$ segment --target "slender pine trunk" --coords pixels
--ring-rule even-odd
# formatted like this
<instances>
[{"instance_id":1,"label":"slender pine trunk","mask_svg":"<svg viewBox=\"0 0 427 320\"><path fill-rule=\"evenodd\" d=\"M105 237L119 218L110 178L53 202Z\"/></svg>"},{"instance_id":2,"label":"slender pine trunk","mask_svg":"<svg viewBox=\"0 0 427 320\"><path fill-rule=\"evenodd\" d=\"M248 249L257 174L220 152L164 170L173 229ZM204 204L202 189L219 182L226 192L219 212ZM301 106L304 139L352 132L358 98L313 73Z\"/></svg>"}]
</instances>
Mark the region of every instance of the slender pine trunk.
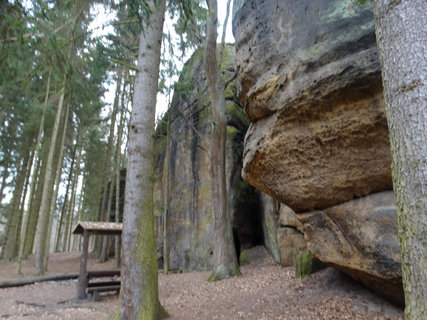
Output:
<instances>
[{"instance_id":1,"label":"slender pine trunk","mask_svg":"<svg viewBox=\"0 0 427 320\"><path fill-rule=\"evenodd\" d=\"M77 156L75 173L71 189L71 195L68 210L66 226L64 234L63 251L70 251L70 241L72 230L73 224L73 220L75 208L75 201L78 182L79 177L80 173L80 165L82 153L82 146L79 140L79 134L78 134L76 143L78 143L77 150Z\"/></svg>"},{"instance_id":2,"label":"slender pine trunk","mask_svg":"<svg viewBox=\"0 0 427 320\"><path fill-rule=\"evenodd\" d=\"M117 140L115 160L116 160L116 183L115 206L115 222L118 223L120 222L119 216L120 214L120 195L121 187L120 189L121 167L121 154L122 140L125 122L126 114L126 106L125 102L126 94L127 77L124 77L124 83L122 92L121 103L121 110L120 121ZM121 253L120 255L121 237L116 235L115 240L115 256L116 268L120 267L121 263Z\"/></svg>"},{"instance_id":3,"label":"slender pine trunk","mask_svg":"<svg viewBox=\"0 0 427 320\"><path fill-rule=\"evenodd\" d=\"M26 241L24 242L24 246L23 259L26 259L28 255L32 253L35 236L36 227L38 219L39 211L41 200L42 191L44 182L44 176L46 169L46 159L39 159L38 164L38 168L37 170L39 173L37 180L36 189L32 202L28 209L29 210L28 223L26 235Z\"/></svg>"},{"instance_id":4,"label":"slender pine trunk","mask_svg":"<svg viewBox=\"0 0 427 320\"><path fill-rule=\"evenodd\" d=\"M224 86L221 80L216 57L217 51L216 41L217 37L217 4L216 0L207 0L209 13L207 25L207 41L204 56L204 63L210 91L212 106L212 119L213 123L210 153L210 171L212 195L213 219L213 262L212 273L207 281L213 281L240 275L232 233L232 223L230 215L227 209L227 199L225 163L226 139L227 120L226 119L226 107L224 91Z\"/></svg>"},{"instance_id":5,"label":"slender pine trunk","mask_svg":"<svg viewBox=\"0 0 427 320\"><path fill-rule=\"evenodd\" d=\"M9 261L13 259L17 256L17 249L18 245L16 242L19 219L20 206L25 182L26 175L30 152L29 149L27 149L21 162L15 181L12 202L9 210L7 223L4 244L2 251L1 256L4 260Z\"/></svg>"},{"instance_id":6,"label":"slender pine trunk","mask_svg":"<svg viewBox=\"0 0 427 320\"><path fill-rule=\"evenodd\" d=\"M6 186L6 182L9 174L8 170L9 170L8 164L7 162L3 169L2 174L2 181L0 187L0 207L3 199L3 193Z\"/></svg>"},{"instance_id":7,"label":"slender pine trunk","mask_svg":"<svg viewBox=\"0 0 427 320\"><path fill-rule=\"evenodd\" d=\"M76 151L76 146L75 146L73 151L72 156L68 177L67 185L63 203L62 202L62 207L60 217L59 217L56 237L55 244L55 252L56 252L60 251L61 238L62 239L64 239L63 229L64 223L64 219L66 218L66 214L69 204L68 205L69 200L68 200L70 188L72 184L72 180L74 172L75 159ZM65 248L62 246L61 250L65 252Z\"/></svg>"},{"instance_id":8,"label":"slender pine trunk","mask_svg":"<svg viewBox=\"0 0 427 320\"><path fill-rule=\"evenodd\" d=\"M3 169L1 180L0 191L0 207L1 207L3 200L3 192L6 187L6 182L7 178L9 175L9 163L6 163Z\"/></svg>"},{"instance_id":9,"label":"slender pine trunk","mask_svg":"<svg viewBox=\"0 0 427 320\"><path fill-rule=\"evenodd\" d=\"M63 150L64 148L65 140L67 129L70 103L68 103L65 111L64 118L62 124L62 138L58 144L58 148L57 153L59 153L58 159L56 167L56 179L55 183L54 192L52 196L50 213L51 212L48 229L48 235L46 241L45 266L48 267L48 261L51 244L52 236L52 227L57 207L57 200L60 184L63 166L64 156Z\"/></svg>"},{"instance_id":10,"label":"slender pine trunk","mask_svg":"<svg viewBox=\"0 0 427 320\"><path fill-rule=\"evenodd\" d=\"M157 320L167 316L159 301L158 294L158 275L153 206L154 178L154 152L155 108L158 85L161 43L166 4L166 0L157 1L147 1L151 12L147 19L142 19L142 29L138 57L138 66L139 70L136 75L129 138L128 157L122 243L122 288L121 319L142 319Z\"/></svg>"},{"instance_id":11,"label":"slender pine trunk","mask_svg":"<svg viewBox=\"0 0 427 320\"><path fill-rule=\"evenodd\" d=\"M108 139L106 157L104 168L103 191L100 212L98 221L107 221L107 215L108 191L108 183L111 179L111 172L112 155L111 157L113 147L116 116L119 104L119 100L121 91L122 72L120 71L118 75L116 87L115 96L111 118L110 129ZM95 249L99 257L101 258L104 240L105 237L98 237L96 238Z\"/></svg>"},{"instance_id":12,"label":"slender pine trunk","mask_svg":"<svg viewBox=\"0 0 427 320\"><path fill-rule=\"evenodd\" d=\"M113 193L115 185L115 179L111 179L108 197L107 211L106 222L110 222L111 217L111 213L113 198ZM103 236L103 238L101 254L99 261L103 263L107 260L107 253L109 242L109 236ZM111 170L115 172L114 168L111 168L114 170Z\"/></svg>"},{"instance_id":13,"label":"slender pine trunk","mask_svg":"<svg viewBox=\"0 0 427 320\"><path fill-rule=\"evenodd\" d=\"M44 264L44 259L46 248L46 239L50 210L50 205L53 182L52 179L53 160L55 148L62 111L65 92L65 80L64 82L64 86L61 90L60 96L53 129L50 144L46 168L40 211L40 215L37 223L36 236L35 264L36 274L40 275L44 274L46 267Z\"/></svg>"},{"instance_id":14,"label":"slender pine trunk","mask_svg":"<svg viewBox=\"0 0 427 320\"><path fill-rule=\"evenodd\" d=\"M21 275L21 263L24 256L24 251L25 245L27 241L29 229L29 223L31 212L31 208L33 203L34 195L36 189L38 171L39 167L39 154L41 146L41 139L44 127L45 116L48 104L50 90L51 76L51 70L50 68L48 76L45 97L43 111L40 123L39 129L35 146L34 156L31 175L30 187L29 200L27 208L27 213L23 222L23 231L22 238L20 242L19 253L18 258L17 273Z\"/></svg>"},{"instance_id":15,"label":"slender pine trunk","mask_svg":"<svg viewBox=\"0 0 427 320\"><path fill-rule=\"evenodd\" d=\"M24 212L25 206L27 199L28 188L31 176L31 172L33 163L34 156L34 152L32 152L29 160L27 164L26 173L26 175L21 202L19 208L19 214L15 241L16 245L15 247L16 253L15 257L19 257L19 251L22 235L22 227L24 216Z\"/></svg>"},{"instance_id":16,"label":"slender pine trunk","mask_svg":"<svg viewBox=\"0 0 427 320\"><path fill-rule=\"evenodd\" d=\"M169 207L169 198L170 178L169 171L170 171L169 167L170 161L170 130L171 110L169 110L167 117L167 126L166 147L165 164L164 168L165 172L165 193L164 198L163 221L163 254L164 264L163 268L164 274L168 274L169 268L169 253L168 246L167 227Z\"/></svg>"}]
</instances>

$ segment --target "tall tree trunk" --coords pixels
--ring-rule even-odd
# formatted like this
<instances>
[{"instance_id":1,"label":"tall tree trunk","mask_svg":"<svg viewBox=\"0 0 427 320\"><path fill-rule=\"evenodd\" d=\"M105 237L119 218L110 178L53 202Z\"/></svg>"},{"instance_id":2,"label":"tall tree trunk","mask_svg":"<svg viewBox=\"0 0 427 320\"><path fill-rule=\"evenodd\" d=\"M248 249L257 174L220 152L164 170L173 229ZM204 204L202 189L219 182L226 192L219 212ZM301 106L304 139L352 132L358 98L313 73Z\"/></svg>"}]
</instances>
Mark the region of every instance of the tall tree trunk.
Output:
<instances>
[{"instance_id":1,"label":"tall tree trunk","mask_svg":"<svg viewBox=\"0 0 427 320\"><path fill-rule=\"evenodd\" d=\"M68 204L68 200L70 188L72 184L72 181L74 170L76 150L76 147L74 147L74 151L72 155L72 159L70 167L68 176L68 180L65 194L63 203L62 205L61 214L58 221L59 224L57 228L57 231L55 243L55 252L61 251L60 250L60 248L61 238L64 237L62 229L64 224L64 219L66 218L66 214L65 214L69 205ZM63 246L62 248L63 252L65 249Z\"/></svg>"},{"instance_id":2,"label":"tall tree trunk","mask_svg":"<svg viewBox=\"0 0 427 320\"><path fill-rule=\"evenodd\" d=\"M427 48L426 44L427 4L426 0L399 1L385 0L374 0L374 8L376 23L377 41L379 49L383 80L385 102L390 134L393 183L397 201L399 230L402 264L402 272L405 296L405 319L427 319L427 214Z\"/></svg>"},{"instance_id":3,"label":"tall tree trunk","mask_svg":"<svg viewBox=\"0 0 427 320\"><path fill-rule=\"evenodd\" d=\"M138 66L139 70L136 75L129 138L128 157L123 228L122 249L122 292L121 319L147 319L154 320L166 317L166 313L159 302L158 293L158 277L153 205L154 177L154 152L155 110L158 85L161 43L166 4L166 0L147 1L152 11L147 19L142 19L142 30L140 40L138 58Z\"/></svg>"},{"instance_id":4,"label":"tall tree trunk","mask_svg":"<svg viewBox=\"0 0 427 320\"><path fill-rule=\"evenodd\" d=\"M115 96L111 118L110 128L107 146L106 158L104 166L103 192L102 197L99 219L99 221L107 221L107 214L108 190L108 183L111 178L111 174L112 152L114 140L114 132L115 128L116 116L119 104L120 93L121 93L122 72L120 71L118 74ZM104 237L97 236L96 240L95 249L101 259Z\"/></svg>"},{"instance_id":5,"label":"tall tree trunk","mask_svg":"<svg viewBox=\"0 0 427 320\"><path fill-rule=\"evenodd\" d=\"M86 181L86 177L84 175L82 185L81 192L79 196L77 213L76 222L80 221L81 217L83 200ZM82 238L79 236L73 235L73 238L72 251L78 251L77 244L78 246L78 239Z\"/></svg>"},{"instance_id":6,"label":"tall tree trunk","mask_svg":"<svg viewBox=\"0 0 427 320\"><path fill-rule=\"evenodd\" d=\"M27 195L29 183L30 183L31 173L34 157L34 152L32 152L29 160L27 164L26 173L26 175L21 202L19 208L19 214L17 226L15 244L16 242L16 248L15 246L16 253L15 257L19 257L19 247L20 249L22 226L23 222L25 205L27 200Z\"/></svg>"},{"instance_id":7,"label":"tall tree trunk","mask_svg":"<svg viewBox=\"0 0 427 320\"><path fill-rule=\"evenodd\" d=\"M77 142L79 144L77 148L77 157L75 173L72 185L71 192L70 202L67 218L66 229L65 227L63 250L70 251L70 241L72 230L75 205L75 201L77 189L78 181L80 173L80 165L82 153L82 144L80 144L79 138L80 134L78 134L77 138Z\"/></svg>"},{"instance_id":8,"label":"tall tree trunk","mask_svg":"<svg viewBox=\"0 0 427 320\"><path fill-rule=\"evenodd\" d=\"M121 154L122 140L124 128L126 117L126 102L125 104L126 93L127 77L124 77L124 83L122 92L121 103L121 109L120 122L118 132L117 142L116 149L116 184L115 207L115 222L118 223L120 222L119 216L120 214L120 195L121 187L120 189L121 167ZM116 268L120 267L121 263L120 259L121 257L120 251L121 241L121 236L115 236L115 256Z\"/></svg>"},{"instance_id":9,"label":"tall tree trunk","mask_svg":"<svg viewBox=\"0 0 427 320\"><path fill-rule=\"evenodd\" d=\"M57 143L58 148L57 153L59 153L58 159L56 167L56 179L55 183L54 192L52 196L49 223L48 230L48 236L46 240L46 250L44 260L45 258L45 262L46 268L48 265L48 261L50 249L51 240L52 236L52 227L57 206L57 200L60 184L63 166L64 157L64 153L63 151L64 147L69 115L70 103L68 103L65 111L64 118L62 124L62 137L58 144Z\"/></svg>"},{"instance_id":10,"label":"tall tree trunk","mask_svg":"<svg viewBox=\"0 0 427 320\"><path fill-rule=\"evenodd\" d=\"M17 255L17 250L18 244L16 243L17 233L19 221L19 217L20 207L26 175L30 152L29 149L26 150L16 177L11 206L10 206L9 210L7 223L5 236L4 245L2 249L1 257L7 261L14 259Z\"/></svg>"},{"instance_id":11,"label":"tall tree trunk","mask_svg":"<svg viewBox=\"0 0 427 320\"><path fill-rule=\"evenodd\" d=\"M115 179L111 179L108 196L107 213L105 222L110 222L111 216L111 211L113 199L113 193L115 185ZM100 257L99 261L102 263L106 261L107 259L107 253L109 241L109 236L103 236L102 248ZM114 172L115 172L114 168L112 168Z\"/></svg>"},{"instance_id":12,"label":"tall tree trunk","mask_svg":"<svg viewBox=\"0 0 427 320\"><path fill-rule=\"evenodd\" d=\"M41 146L41 139L43 131L46 111L48 104L49 94L50 90L51 76L51 70L50 68L48 76L45 97L43 111L42 116L40 121L40 125L35 146L35 149L33 162L31 176L30 187L29 200L27 208L27 213L25 216L23 223L23 234L20 243L18 259L17 272L19 274L21 274L21 263L24 256L24 250L28 235L29 223L31 213L31 209L34 197L35 188L37 183L38 168L39 160L39 154Z\"/></svg>"},{"instance_id":13,"label":"tall tree trunk","mask_svg":"<svg viewBox=\"0 0 427 320\"><path fill-rule=\"evenodd\" d=\"M38 168L39 174L38 176L36 190L33 201L32 200L31 205L29 208L28 229L25 243L24 244L24 250L23 259L25 259L28 255L32 253L34 242L36 230L37 220L38 222L39 211L41 200L44 181L44 177L46 170L46 158L44 159L39 159Z\"/></svg>"},{"instance_id":14,"label":"tall tree trunk","mask_svg":"<svg viewBox=\"0 0 427 320\"><path fill-rule=\"evenodd\" d=\"M231 0L227 0L226 11L226 17L225 17L223 26L221 42L221 47L219 57L219 65L221 65L222 64L224 51L225 45L225 39L227 27L229 16L230 10Z\"/></svg>"},{"instance_id":15,"label":"tall tree trunk","mask_svg":"<svg viewBox=\"0 0 427 320\"><path fill-rule=\"evenodd\" d=\"M226 114L226 106L224 92L224 86L220 77L216 56L217 22L217 4L216 0L207 0L209 15L207 25L207 41L204 56L204 63L210 91L212 106L212 115L213 123L210 153L210 171L212 195L213 217L213 262L212 273L207 281L213 281L235 276L240 274L233 239L231 218L227 208L226 174L225 170L226 132L227 127Z\"/></svg>"},{"instance_id":16,"label":"tall tree trunk","mask_svg":"<svg viewBox=\"0 0 427 320\"><path fill-rule=\"evenodd\" d=\"M2 176L2 181L0 187L0 207L3 199L3 192L6 186L6 182L9 174L8 170L9 170L8 164L7 163L3 169Z\"/></svg>"},{"instance_id":17,"label":"tall tree trunk","mask_svg":"<svg viewBox=\"0 0 427 320\"><path fill-rule=\"evenodd\" d=\"M165 166L164 164L165 176L165 193L164 198L163 221L163 257L164 263L163 268L164 274L168 274L169 268L169 253L168 246L167 227L169 207L169 198L170 178L169 171L170 171L169 167L170 161L170 130L171 110L168 111L167 118L167 128L166 145Z\"/></svg>"},{"instance_id":18,"label":"tall tree trunk","mask_svg":"<svg viewBox=\"0 0 427 320\"><path fill-rule=\"evenodd\" d=\"M77 185L74 190L74 194L72 194L70 205L70 209L68 217L68 221L69 223L67 227L66 234L67 240L66 247L66 251L69 252L71 251L71 239L74 222L75 209L76 205L76 201Z\"/></svg>"},{"instance_id":19,"label":"tall tree trunk","mask_svg":"<svg viewBox=\"0 0 427 320\"><path fill-rule=\"evenodd\" d=\"M46 268L44 264L44 259L46 248L46 239L50 210L50 205L53 182L52 179L53 160L55 148L61 116L65 92L65 79L64 82L64 86L61 90L60 96L53 129L50 144L46 168L40 211L40 215L37 223L36 236L35 264L36 274L41 275L45 272Z\"/></svg>"}]
</instances>

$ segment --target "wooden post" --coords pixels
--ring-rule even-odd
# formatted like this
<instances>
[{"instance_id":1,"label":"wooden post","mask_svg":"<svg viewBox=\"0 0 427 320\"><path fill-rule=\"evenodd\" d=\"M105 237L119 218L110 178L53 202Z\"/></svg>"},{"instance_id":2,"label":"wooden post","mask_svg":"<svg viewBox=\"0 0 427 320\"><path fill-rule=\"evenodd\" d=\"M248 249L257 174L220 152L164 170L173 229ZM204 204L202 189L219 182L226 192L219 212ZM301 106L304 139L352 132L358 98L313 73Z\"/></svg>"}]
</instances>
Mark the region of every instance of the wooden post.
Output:
<instances>
[{"instance_id":1,"label":"wooden post","mask_svg":"<svg viewBox=\"0 0 427 320\"><path fill-rule=\"evenodd\" d=\"M81 260L79 277L77 287L77 299L80 300L86 299L86 291L88 283L87 274L88 249L89 241L89 232L86 230L84 230L83 235L83 244Z\"/></svg>"}]
</instances>

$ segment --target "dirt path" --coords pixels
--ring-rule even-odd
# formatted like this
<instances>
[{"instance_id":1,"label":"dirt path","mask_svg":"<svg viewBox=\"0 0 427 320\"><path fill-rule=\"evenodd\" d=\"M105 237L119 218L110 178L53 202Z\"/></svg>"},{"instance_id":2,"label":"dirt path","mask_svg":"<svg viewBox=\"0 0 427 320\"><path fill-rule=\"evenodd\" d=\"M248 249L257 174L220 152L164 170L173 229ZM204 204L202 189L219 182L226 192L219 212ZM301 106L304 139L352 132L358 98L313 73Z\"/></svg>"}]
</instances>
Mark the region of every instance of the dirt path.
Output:
<instances>
[{"instance_id":1,"label":"dirt path","mask_svg":"<svg viewBox=\"0 0 427 320\"><path fill-rule=\"evenodd\" d=\"M206 319L245 319L249 320L276 319L388 319L403 319L403 311L389 304L346 276L330 268L302 280L294 278L293 268L283 268L274 264L262 248L257 248L254 253L253 261L250 265L241 267L242 277L210 283L205 282L210 272L180 273L172 273L168 275L159 274L159 294L161 302L171 315L171 319L193 320ZM79 302L75 300L76 290L76 281L48 282L18 288L0 289L0 319L110 319L118 309L119 301L116 295L103 295L100 302ZM75 253L51 255L48 275L78 272L79 255ZM14 274L16 267L14 263L0 263L0 281L16 278ZM100 265L91 257L89 264L91 270L98 270L113 267L113 261ZM24 264L24 273L26 277L32 276L31 259Z\"/></svg>"}]
</instances>

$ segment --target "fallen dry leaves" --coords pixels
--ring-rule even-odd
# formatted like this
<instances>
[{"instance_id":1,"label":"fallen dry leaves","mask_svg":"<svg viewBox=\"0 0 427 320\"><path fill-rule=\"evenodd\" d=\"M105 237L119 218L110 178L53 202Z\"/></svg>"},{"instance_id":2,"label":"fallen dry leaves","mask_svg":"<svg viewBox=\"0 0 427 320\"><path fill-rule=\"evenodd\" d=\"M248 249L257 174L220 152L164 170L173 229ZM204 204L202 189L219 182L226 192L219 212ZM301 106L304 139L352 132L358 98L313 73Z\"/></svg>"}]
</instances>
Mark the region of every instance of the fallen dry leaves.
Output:
<instances>
[{"instance_id":1,"label":"fallen dry leaves","mask_svg":"<svg viewBox=\"0 0 427 320\"><path fill-rule=\"evenodd\" d=\"M159 294L161 302L174 320L224 319L229 320L272 320L276 319L289 320L351 319L386 320L404 319L402 310L391 305L348 277L331 268L323 270L303 280L294 278L293 268L283 268L275 264L261 246L254 250L253 262L249 265L241 267L242 276L213 283L206 282L209 272L159 274ZM0 289L0 319L23 319L27 320L38 319L108 319L118 310L119 302L116 295L104 295L100 302L75 302L76 288L76 281L42 283L18 288ZM79 255L72 253L55 255L50 260L50 275L58 272L70 273L78 271ZM7 280L9 272L11 278L15 269L4 263L0 263L0 280ZM93 259L88 263L92 268L97 269L105 267ZM25 266L30 270L32 266Z\"/></svg>"}]
</instances>

